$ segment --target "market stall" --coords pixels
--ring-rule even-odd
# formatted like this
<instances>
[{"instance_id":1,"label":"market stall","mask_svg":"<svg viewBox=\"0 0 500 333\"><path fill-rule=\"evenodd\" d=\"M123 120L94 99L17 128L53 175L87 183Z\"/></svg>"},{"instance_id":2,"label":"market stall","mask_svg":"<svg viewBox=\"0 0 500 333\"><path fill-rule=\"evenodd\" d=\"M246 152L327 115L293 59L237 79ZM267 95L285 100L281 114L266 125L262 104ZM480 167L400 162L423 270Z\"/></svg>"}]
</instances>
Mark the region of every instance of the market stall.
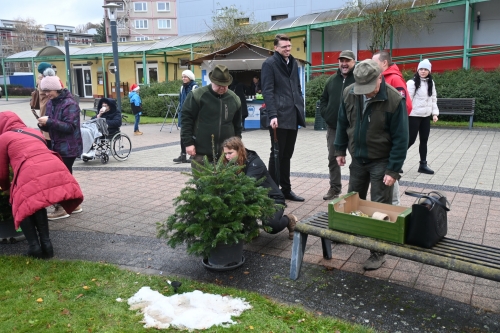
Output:
<instances>
[{"instance_id":1,"label":"market stall","mask_svg":"<svg viewBox=\"0 0 500 333\"><path fill-rule=\"evenodd\" d=\"M240 42L229 47L199 58L190 61L189 64L200 66L202 75L202 87L210 83L208 75L215 66L219 64L228 67L234 80L245 85L247 88L246 100L248 112L248 116L245 121L245 128L250 129L261 128L261 116L260 107L264 104L264 100L257 94L251 94L249 89L253 78L256 75L260 77L261 68L263 63L268 57L273 55L274 51L251 44ZM297 59L298 63L298 74L302 89L303 96L305 96L305 60Z\"/></svg>"}]
</instances>

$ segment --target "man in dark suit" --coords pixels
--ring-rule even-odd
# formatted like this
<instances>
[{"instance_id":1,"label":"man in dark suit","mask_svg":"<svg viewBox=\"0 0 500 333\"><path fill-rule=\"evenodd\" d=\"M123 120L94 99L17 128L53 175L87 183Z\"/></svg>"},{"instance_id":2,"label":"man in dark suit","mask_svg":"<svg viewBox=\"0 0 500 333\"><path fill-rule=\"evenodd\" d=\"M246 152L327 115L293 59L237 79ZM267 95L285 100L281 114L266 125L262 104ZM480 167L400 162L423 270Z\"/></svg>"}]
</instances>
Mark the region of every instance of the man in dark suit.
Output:
<instances>
[{"instance_id":1,"label":"man in dark suit","mask_svg":"<svg viewBox=\"0 0 500 333\"><path fill-rule=\"evenodd\" d=\"M261 72L262 88L262 92L266 106L269 121L271 142L272 146L274 137L272 129L276 129L279 146L279 184L286 199L294 201L304 201L304 198L297 195L291 190L290 175L290 167L291 159L293 154L299 126L305 127L304 102L299 79L297 62L291 54L291 41L289 37L283 34L279 34L275 36L274 45L275 53L263 63ZM271 151L269 163L269 171L272 178L277 183L275 160L273 154L273 149L271 146Z\"/></svg>"}]
</instances>

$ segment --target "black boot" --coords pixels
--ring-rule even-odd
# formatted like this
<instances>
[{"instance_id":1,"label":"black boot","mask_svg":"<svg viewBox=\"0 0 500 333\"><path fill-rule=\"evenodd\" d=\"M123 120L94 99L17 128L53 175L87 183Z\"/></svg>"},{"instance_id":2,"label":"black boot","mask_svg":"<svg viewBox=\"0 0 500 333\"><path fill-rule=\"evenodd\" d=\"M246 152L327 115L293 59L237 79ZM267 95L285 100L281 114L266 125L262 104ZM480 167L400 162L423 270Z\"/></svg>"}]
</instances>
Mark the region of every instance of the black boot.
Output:
<instances>
[{"instance_id":1,"label":"black boot","mask_svg":"<svg viewBox=\"0 0 500 333\"><path fill-rule=\"evenodd\" d=\"M43 257L43 253L39 241L38 235L34 221L34 216L32 215L23 220L20 225L25 236L29 246L26 255L32 257L41 259Z\"/></svg>"},{"instance_id":2,"label":"black boot","mask_svg":"<svg viewBox=\"0 0 500 333\"><path fill-rule=\"evenodd\" d=\"M428 161L420 161L420 165L418 171L418 172L428 174L434 174L434 171L428 167L427 162Z\"/></svg>"},{"instance_id":3,"label":"black boot","mask_svg":"<svg viewBox=\"0 0 500 333\"><path fill-rule=\"evenodd\" d=\"M173 159L173 162L178 163L187 163L186 157L186 153L181 153L181 155L177 158Z\"/></svg>"},{"instance_id":4,"label":"black boot","mask_svg":"<svg viewBox=\"0 0 500 333\"><path fill-rule=\"evenodd\" d=\"M53 247L49 235L49 231L48 220L47 216L46 209L41 209L34 214L35 221L39 236L41 249L42 249L43 257L47 259L53 257L54 255Z\"/></svg>"}]
</instances>

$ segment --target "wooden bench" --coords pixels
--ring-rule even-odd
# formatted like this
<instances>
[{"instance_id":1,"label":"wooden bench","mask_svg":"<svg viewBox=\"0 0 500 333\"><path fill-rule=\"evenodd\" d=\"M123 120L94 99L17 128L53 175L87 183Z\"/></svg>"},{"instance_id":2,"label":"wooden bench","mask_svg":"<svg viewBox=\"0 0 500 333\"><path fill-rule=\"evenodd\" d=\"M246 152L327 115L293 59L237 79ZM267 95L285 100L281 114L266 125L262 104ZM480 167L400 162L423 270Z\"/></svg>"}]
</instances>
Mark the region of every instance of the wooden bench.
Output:
<instances>
[{"instance_id":1,"label":"wooden bench","mask_svg":"<svg viewBox=\"0 0 500 333\"><path fill-rule=\"evenodd\" d=\"M439 111L439 115L457 115L470 116L469 125L469 129L472 129L473 125L473 118L475 110L475 98L437 98L437 104Z\"/></svg>"},{"instance_id":2,"label":"wooden bench","mask_svg":"<svg viewBox=\"0 0 500 333\"><path fill-rule=\"evenodd\" d=\"M301 222L296 224L292 248L290 277L293 281L298 278L304 255L308 235L313 235L321 238L324 259L332 259L331 241L334 241L388 254L399 257L483 278L500 282L500 249L453 239L445 238L429 249L403 244L397 244L329 229L328 224L328 213L319 213Z\"/></svg>"},{"instance_id":3,"label":"wooden bench","mask_svg":"<svg viewBox=\"0 0 500 333\"><path fill-rule=\"evenodd\" d=\"M97 111L98 104L100 100L100 98L96 98L95 100L94 98L94 104L93 108L83 108L82 107L81 112L83 115L83 120L85 120L87 110L88 111L95 112L97 115L98 109Z\"/></svg>"}]
</instances>

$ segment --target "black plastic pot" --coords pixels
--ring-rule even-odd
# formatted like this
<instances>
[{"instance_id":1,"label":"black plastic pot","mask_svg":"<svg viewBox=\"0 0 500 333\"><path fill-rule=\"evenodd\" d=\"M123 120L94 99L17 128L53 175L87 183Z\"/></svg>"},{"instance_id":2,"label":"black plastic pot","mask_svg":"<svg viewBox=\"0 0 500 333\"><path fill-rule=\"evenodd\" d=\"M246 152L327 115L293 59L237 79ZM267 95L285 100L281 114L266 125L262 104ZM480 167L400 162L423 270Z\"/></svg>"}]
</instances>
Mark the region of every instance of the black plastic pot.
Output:
<instances>
[{"instance_id":1,"label":"black plastic pot","mask_svg":"<svg viewBox=\"0 0 500 333\"><path fill-rule=\"evenodd\" d=\"M24 240L25 238L23 232L16 232L14 225L13 219L8 219L10 220L0 221L0 243L4 244L13 243Z\"/></svg>"},{"instance_id":2,"label":"black plastic pot","mask_svg":"<svg viewBox=\"0 0 500 333\"><path fill-rule=\"evenodd\" d=\"M208 269L218 271L222 271L231 270L241 266L244 263L245 259L243 256L243 241L235 244L226 245L228 244L218 244L210 253L209 257L202 261L203 265Z\"/></svg>"}]
</instances>

